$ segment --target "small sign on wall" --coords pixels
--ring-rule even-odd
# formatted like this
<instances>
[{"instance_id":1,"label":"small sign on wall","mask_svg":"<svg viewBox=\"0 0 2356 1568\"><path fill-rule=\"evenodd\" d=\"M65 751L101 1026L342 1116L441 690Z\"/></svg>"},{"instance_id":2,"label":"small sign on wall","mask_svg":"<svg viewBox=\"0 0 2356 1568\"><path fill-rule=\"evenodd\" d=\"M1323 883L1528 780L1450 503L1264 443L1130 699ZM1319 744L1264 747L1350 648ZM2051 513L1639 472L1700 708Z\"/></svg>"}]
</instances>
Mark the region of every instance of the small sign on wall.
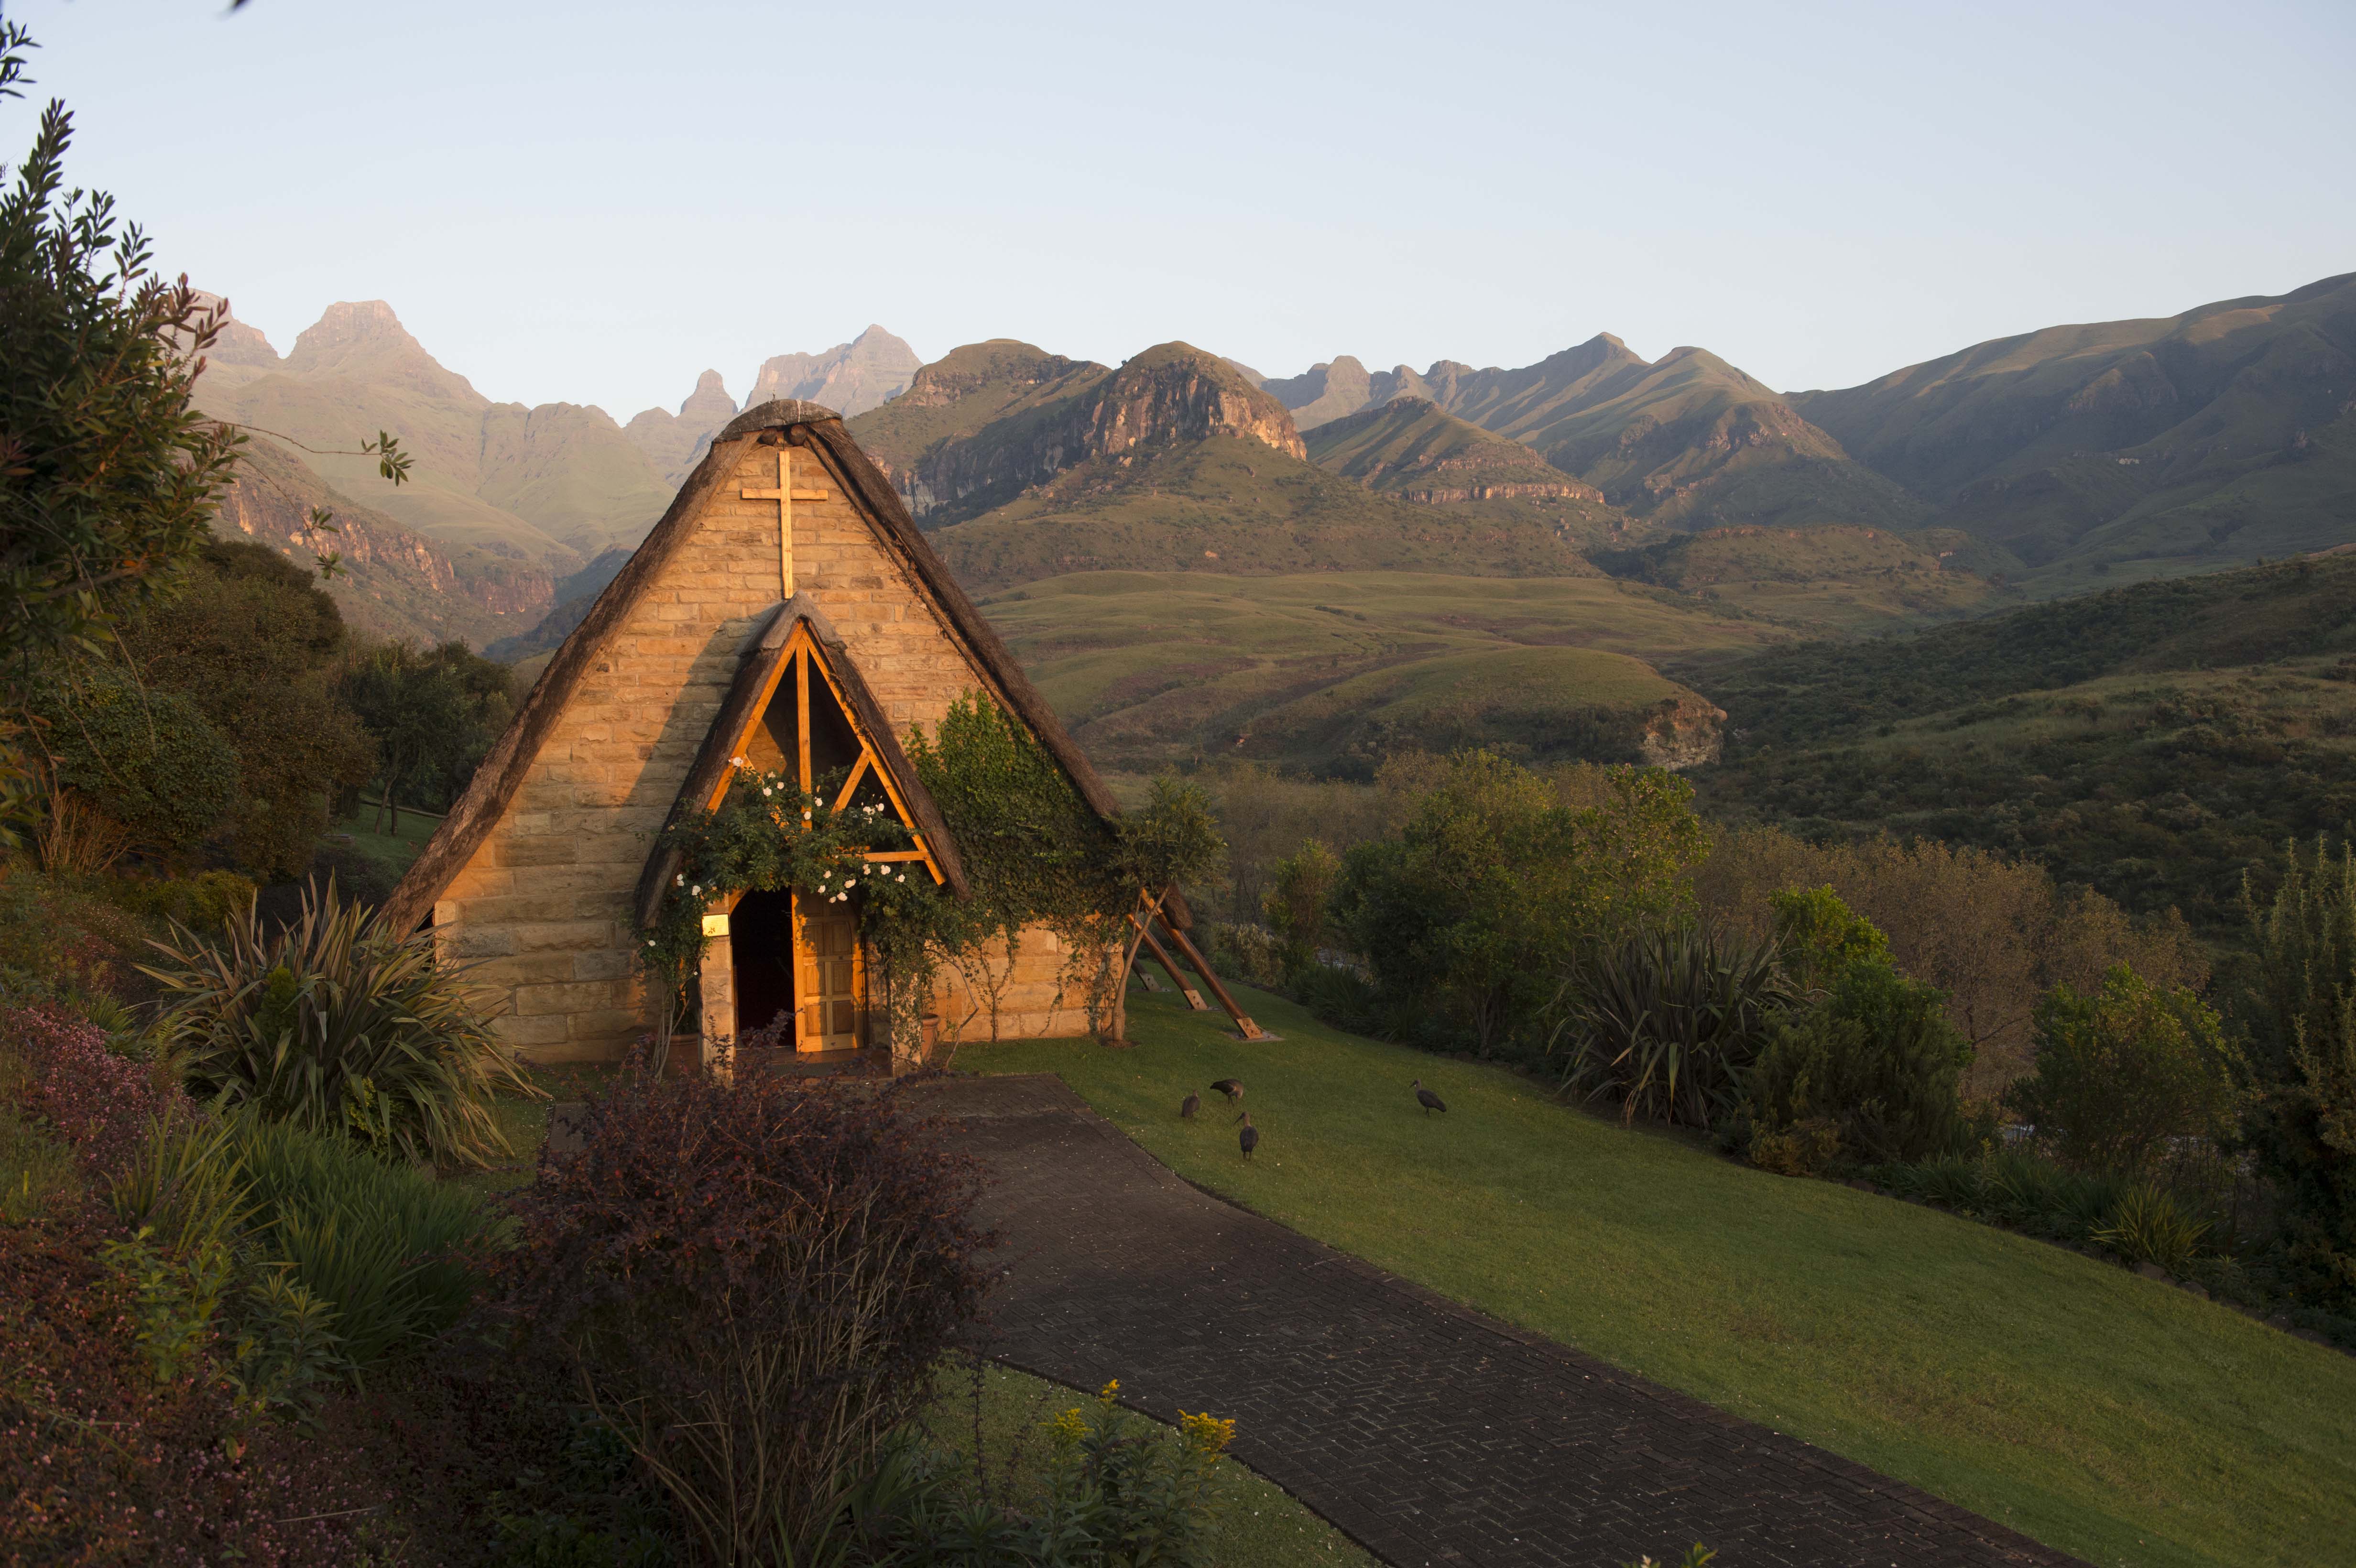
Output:
<instances>
[{"instance_id":1,"label":"small sign on wall","mask_svg":"<svg viewBox=\"0 0 2356 1568\"><path fill-rule=\"evenodd\" d=\"M729 934L729 915L725 912L703 914L701 921L702 934L707 937L725 936Z\"/></svg>"}]
</instances>

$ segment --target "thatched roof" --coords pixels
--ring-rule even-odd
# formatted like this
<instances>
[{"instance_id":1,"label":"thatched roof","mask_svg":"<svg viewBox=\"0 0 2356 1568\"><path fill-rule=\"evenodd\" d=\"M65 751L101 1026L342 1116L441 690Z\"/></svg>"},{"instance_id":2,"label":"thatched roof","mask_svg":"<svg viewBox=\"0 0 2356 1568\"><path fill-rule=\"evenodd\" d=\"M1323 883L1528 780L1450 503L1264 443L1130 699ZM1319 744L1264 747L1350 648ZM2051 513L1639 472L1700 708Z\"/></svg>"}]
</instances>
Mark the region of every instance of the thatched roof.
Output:
<instances>
[{"instance_id":1,"label":"thatched roof","mask_svg":"<svg viewBox=\"0 0 2356 1568\"><path fill-rule=\"evenodd\" d=\"M663 517L560 648L438 830L390 897L382 912L396 930L418 926L511 804L558 718L607 643L687 539L710 499L733 475L747 446L756 443L796 445L813 453L831 471L884 544L932 601L988 680L994 697L1039 739L1091 808L1108 818L1119 815L1119 805L1012 654L918 529L895 490L848 433L836 412L815 403L780 399L745 411L724 427Z\"/></svg>"}]
</instances>

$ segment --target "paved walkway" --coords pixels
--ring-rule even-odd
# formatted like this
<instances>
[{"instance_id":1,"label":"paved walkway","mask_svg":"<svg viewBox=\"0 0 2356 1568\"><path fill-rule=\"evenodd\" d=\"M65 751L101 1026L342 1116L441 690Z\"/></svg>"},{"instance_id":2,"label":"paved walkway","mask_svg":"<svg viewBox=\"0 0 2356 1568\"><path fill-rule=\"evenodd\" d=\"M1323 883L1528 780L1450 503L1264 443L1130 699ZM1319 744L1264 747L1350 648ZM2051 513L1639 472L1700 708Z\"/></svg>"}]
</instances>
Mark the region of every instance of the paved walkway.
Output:
<instances>
[{"instance_id":1,"label":"paved walkway","mask_svg":"<svg viewBox=\"0 0 2356 1568\"><path fill-rule=\"evenodd\" d=\"M1483 1316L1198 1191L1144 1154L1053 1076L957 1079L926 1090L931 1110L959 1118L960 1141L991 1170L984 1218L1004 1234L991 1354L1023 1369L1086 1389L1119 1377L1125 1401L1166 1421L1179 1406L1238 1418L1235 1454L1398 1568L1446 1564L1482 1568L1604 1568L1649 1553L1675 1561L1696 1540L1718 1549L1719 1568L1882 1568L1887 1565L2075 1564L2075 1560L1865 1468Z\"/></svg>"}]
</instances>

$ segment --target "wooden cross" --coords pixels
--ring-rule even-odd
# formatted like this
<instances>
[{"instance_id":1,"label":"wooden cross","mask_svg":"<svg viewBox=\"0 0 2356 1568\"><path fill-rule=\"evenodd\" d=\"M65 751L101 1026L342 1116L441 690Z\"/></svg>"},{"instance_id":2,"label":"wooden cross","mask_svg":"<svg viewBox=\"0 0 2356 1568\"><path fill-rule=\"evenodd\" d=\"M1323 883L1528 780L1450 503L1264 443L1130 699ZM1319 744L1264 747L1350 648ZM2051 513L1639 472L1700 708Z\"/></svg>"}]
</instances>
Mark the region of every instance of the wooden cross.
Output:
<instances>
[{"instance_id":1,"label":"wooden cross","mask_svg":"<svg viewBox=\"0 0 2356 1568\"><path fill-rule=\"evenodd\" d=\"M793 531L791 506L795 500L818 501L828 499L830 493L824 489L798 490L792 487L790 448L779 447L776 452L779 473L776 488L744 488L741 493L744 499L777 500L780 509L779 559L783 598L791 599L796 592L792 539Z\"/></svg>"}]
</instances>

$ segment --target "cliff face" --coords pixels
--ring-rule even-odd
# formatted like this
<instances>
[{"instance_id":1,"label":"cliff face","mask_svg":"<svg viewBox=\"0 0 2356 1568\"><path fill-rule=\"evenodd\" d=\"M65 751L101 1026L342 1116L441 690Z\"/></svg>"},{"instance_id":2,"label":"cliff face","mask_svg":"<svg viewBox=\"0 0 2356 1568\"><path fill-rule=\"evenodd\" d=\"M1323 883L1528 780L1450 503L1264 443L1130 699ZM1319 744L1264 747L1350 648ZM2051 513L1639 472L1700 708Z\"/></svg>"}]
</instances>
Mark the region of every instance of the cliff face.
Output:
<instances>
[{"instance_id":1,"label":"cliff face","mask_svg":"<svg viewBox=\"0 0 2356 1568\"><path fill-rule=\"evenodd\" d=\"M1491 433L1440 410L1424 399L1404 397L1318 426L1307 440L1313 462L1405 501L1440 505L1494 500L1580 501L1601 507L1605 499L1599 491L1551 465L1524 444Z\"/></svg>"},{"instance_id":2,"label":"cliff face","mask_svg":"<svg viewBox=\"0 0 2356 1568\"><path fill-rule=\"evenodd\" d=\"M926 528L940 527L978 516L1070 469L1102 459L1126 467L1141 453L1222 436L1242 437L1297 458L1306 458L1305 447L1286 410L1230 363L1182 343L1164 344L1137 356L1118 370L1044 353L1029 346L1001 341L962 348L918 373L905 394L851 427Z\"/></svg>"},{"instance_id":3,"label":"cliff face","mask_svg":"<svg viewBox=\"0 0 2356 1568\"><path fill-rule=\"evenodd\" d=\"M712 436L739 411L718 370L707 369L700 378L692 393L681 403L676 414L663 408L648 409L633 417L624 428L626 434L648 457L667 484L675 486L682 483L708 446Z\"/></svg>"},{"instance_id":4,"label":"cliff face","mask_svg":"<svg viewBox=\"0 0 2356 1568\"><path fill-rule=\"evenodd\" d=\"M266 441L250 443L234 483L220 498L214 531L265 543L308 570L318 555L333 551L342 559L339 574L322 582L348 621L371 635L432 642L461 637L477 647L546 613L555 599L555 582L545 569L467 549L446 549L337 494L296 459ZM324 507L335 513L336 532L312 533L307 517L312 507Z\"/></svg>"}]
</instances>

